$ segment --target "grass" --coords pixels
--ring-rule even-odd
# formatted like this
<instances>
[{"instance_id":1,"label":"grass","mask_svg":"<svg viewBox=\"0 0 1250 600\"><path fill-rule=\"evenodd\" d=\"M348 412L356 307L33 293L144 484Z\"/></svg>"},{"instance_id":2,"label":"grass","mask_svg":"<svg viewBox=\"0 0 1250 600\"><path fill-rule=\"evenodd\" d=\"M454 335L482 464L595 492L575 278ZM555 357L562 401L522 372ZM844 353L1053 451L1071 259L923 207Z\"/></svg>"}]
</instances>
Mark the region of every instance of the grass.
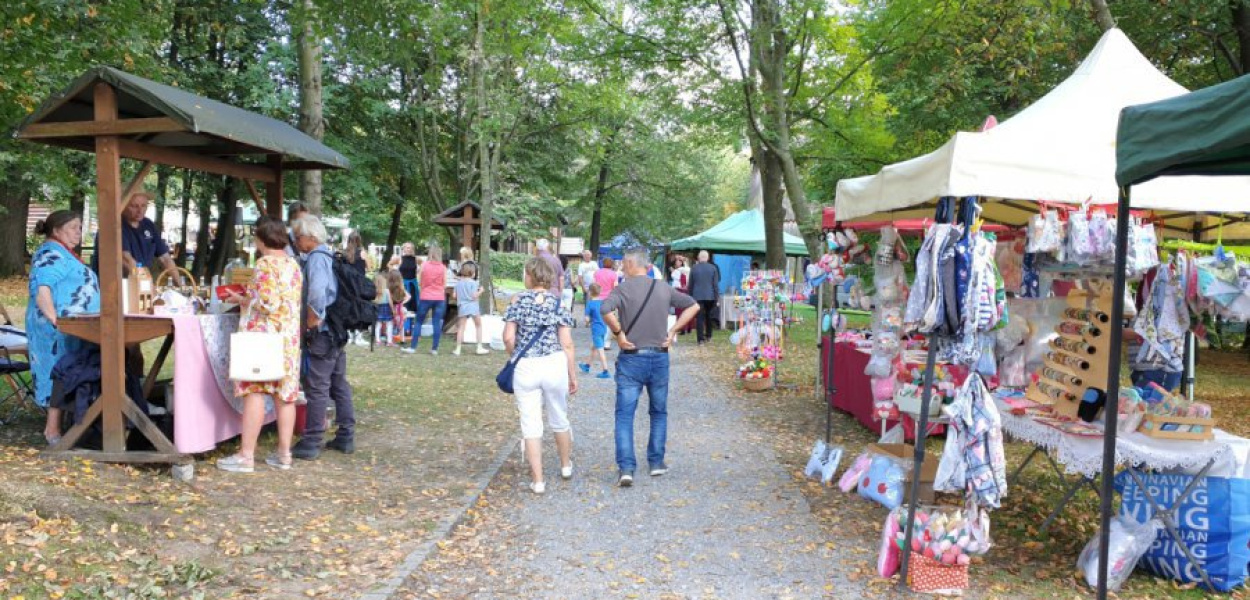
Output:
<instances>
[{"instance_id":1,"label":"grass","mask_svg":"<svg viewBox=\"0 0 1250 600\"><path fill-rule=\"evenodd\" d=\"M235 442L227 442L213 452L197 456L196 479L188 485L173 481L166 468L44 460L39 455L42 421L34 414L0 429L0 598L39 598L354 597L382 580L459 505L515 428L515 412L484 373L496 371L504 359L501 354L479 357L404 355L393 348L364 349L350 346L348 375L354 389L358 423L356 454L347 456L331 451L315 462L299 462L291 472L260 469L253 475L236 476L215 471L211 461L235 450ZM0 299L18 321L25 307L24 285L0 281ZM272 434L261 439L261 456L274 446Z\"/></svg>"},{"instance_id":2,"label":"grass","mask_svg":"<svg viewBox=\"0 0 1250 600\"><path fill-rule=\"evenodd\" d=\"M815 310L800 306L795 312L803 321L789 329L785 359L779 370L783 389L764 394L742 395L740 401L746 404L763 427L772 432L778 458L799 483L831 545L844 550L839 569L853 580L865 582L882 597L889 597L891 582L876 577L877 548L886 510L875 503L808 481L801 475L813 442L824 435L826 410L814 387L817 364ZM1011 488L1002 508L992 514L995 547L972 571L971 598L1076 598L1093 596L1091 591L1076 574L1075 563L1082 548L1097 531L1098 507L1096 495L1081 492L1044 537L1037 530L1067 486L1039 459L1026 468L1020 484ZM1246 390L1250 388L1250 362L1244 354L1203 352L1197 370L1196 398L1213 405L1220 427L1238 435L1250 435ZM1128 582L1118 597L1139 599L1170 598L1246 598L1241 590L1228 595L1210 595L1194 589L1186 589L1140 570ZM849 416L834 412L834 441L848 449L843 465L878 437ZM740 362L735 354L722 350L710 366L729 379ZM1033 446L1012 442L1007 444L1008 465L1012 469L1023 461ZM940 457L944 441L935 438L927 443L928 452Z\"/></svg>"}]
</instances>

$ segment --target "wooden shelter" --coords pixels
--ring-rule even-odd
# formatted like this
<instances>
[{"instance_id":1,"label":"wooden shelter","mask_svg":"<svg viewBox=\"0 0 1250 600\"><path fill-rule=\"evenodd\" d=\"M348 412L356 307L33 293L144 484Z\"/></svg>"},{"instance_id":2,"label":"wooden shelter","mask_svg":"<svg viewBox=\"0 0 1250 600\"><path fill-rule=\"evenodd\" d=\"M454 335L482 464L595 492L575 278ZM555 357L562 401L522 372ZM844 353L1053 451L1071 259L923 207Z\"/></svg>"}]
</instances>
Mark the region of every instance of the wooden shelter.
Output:
<instances>
[{"instance_id":1,"label":"wooden shelter","mask_svg":"<svg viewBox=\"0 0 1250 600\"><path fill-rule=\"evenodd\" d=\"M465 201L442 212L431 219L436 224L450 227L461 226L461 245L476 249L478 245L477 240L477 233L482 228L481 206L471 201ZM505 226L504 221L492 216L491 227L495 230L503 230Z\"/></svg>"},{"instance_id":2,"label":"wooden shelter","mask_svg":"<svg viewBox=\"0 0 1250 600\"><path fill-rule=\"evenodd\" d=\"M283 173L287 170L348 168L347 158L283 122L105 66L89 70L61 93L48 99L19 126L17 138L96 153L97 176L98 240L101 298L101 315L62 320L61 330L101 345L101 394L82 420L44 454L53 457L80 457L107 462L181 463L190 459L176 451L174 446L125 393L124 345L162 336L173 328L168 320L126 317L122 303L121 212L155 163L241 178L261 211L280 219L283 207ZM101 451L72 450L83 434L96 420L102 421L103 447ZM127 419L154 445L155 452L126 451L125 424ZM120 170L121 158L143 161L136 175L123 185ZM257 191L256 182L264 184L265 197Z\"/></svg>"}]
</instances>

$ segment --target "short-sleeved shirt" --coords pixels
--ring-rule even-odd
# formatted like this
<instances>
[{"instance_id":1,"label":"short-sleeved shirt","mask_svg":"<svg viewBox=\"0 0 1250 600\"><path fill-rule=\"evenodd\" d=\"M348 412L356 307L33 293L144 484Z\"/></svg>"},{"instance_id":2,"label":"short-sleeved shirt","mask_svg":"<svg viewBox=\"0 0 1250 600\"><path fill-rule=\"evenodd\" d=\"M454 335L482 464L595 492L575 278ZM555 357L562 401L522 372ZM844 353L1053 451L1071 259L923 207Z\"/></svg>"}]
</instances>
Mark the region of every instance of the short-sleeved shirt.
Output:
<instances>
[{"instance_id":1,"label":"short-sleeved shirt","mask_svg":"<svg viewBox=\"0 0 1250 600\"><path fill-rule=\"evenodd\" d=\"M601 331L606 330L606 324L603 319L601 308L603 301L596 299L591 299L586 302L586 306L585 313L589 320L593 331Z\"/></svg>"},{"instance_id":2,"label":"short-sleeved shirt","mask_svg":"<svg viewBox=\"0 0 1250 600\"><path fill-rule=\"evenodd\" d=\"M613 311L618 311L620 326L625 329L638 317L632 328L627 334L629 341L638 347L660 347L667 341L669 308L681 309L688 308L696 303L692 298L675 290L665 282L644 276L628 277L618 285L603 303L601 313L605 315ZM643 303L654 281L654 290L644 307Z\"/></svg>"},{"instance_id":3,"label":"short-sleeved shirt","mask_svg":"<svg viewBox=\"0 0 1250 600\"><path fill-rule=\"evenodd\" d=\"M136 227L132 227L126 220L122 219L121 233L122 250L130 254L138 266L151 270L155 267L156 259L170 253L170 249L163 239L159 230L151 220L145 217ZM92 258L92 268L98 271L98 259L99 253L95 253Z\"/></svg>"},{"instance_id":4,"label":"short-sleeved shirt","mask_svg":"<svg viewBox=\"0 0 1250 600\"><path fill-rule=\"evenodd\" d=\"M523 358L539 358L563 351L558 335L558 328L572 326L567 311L561 309L559 295L528 290L517 293L505 312L504 321L517 323L517 331L515 352L519 352L526 347L535 336L541 334Z\"/></svg>"},{"instance_id":5,"label":"short-sleeved shirt","mask_svg":"<svg viewBox=\"0 0 1250 600\"><path fill-rule=\"evenodd\" d=\"M152 221L145 217L137 227L132 227L123 218L122 227L122 234L123 250L129 252L139 266L149 268L154 266L156 258L170 253L169 247L163 239L160 232Z\"/></svg>"},{"instance_id":6,"label":"short-sleeved shirt","mask_svg":"<svg viewBox=\"0 0 1250 600\"><path fill-rule=\"evenodd\" d=\"M605 300L616 286L618 282L617 273L611 269L601 268L594 275L594 282L600 286L600 293L598 299Z\"/></svg>"},{"instance_id":7,"label":"short-sleeved shirt","mask_svg":"<svg viewBox=\"0 0 1250 600\"><path fill-rule=\"evenodd\" d=\"M594 284L594 276L599 267L596 261L591 260L581 262L578 267L578 277L584 287L588 289L593 282Z\"/></svg>"},{"instance_id":8,"label":"short-sleeved shirt","mask_svg":"<svg viewBox=\"0 0 1250 600\"><path fill-rule=\"evenodd\" d=\"M473 303L477 301L474 296L479 288L479 284L476 280L467 278L462 278L456 283L455 290L458 305L462 306L468 304Z\"/></svg>"}]
</instances>

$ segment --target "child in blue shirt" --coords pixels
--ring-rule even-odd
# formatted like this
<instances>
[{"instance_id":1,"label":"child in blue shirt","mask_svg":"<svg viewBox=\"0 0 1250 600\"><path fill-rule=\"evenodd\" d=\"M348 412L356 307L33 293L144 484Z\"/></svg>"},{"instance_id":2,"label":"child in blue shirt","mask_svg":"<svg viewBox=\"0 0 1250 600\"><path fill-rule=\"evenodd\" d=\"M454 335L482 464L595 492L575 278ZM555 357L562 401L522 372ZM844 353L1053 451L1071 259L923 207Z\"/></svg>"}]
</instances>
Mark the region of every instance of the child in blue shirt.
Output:
<instances>
[{"instance_id":1,"label":"child in blue shirt","mask_svg":"<svg viewBox=\"0 0 1250 600\"><path fill-rule=\"evenodd\" d=\"M602 300L598 299L602 288L596 283L592 283L589 288L588 300L585 309L586 321L591 328L592 340L592 345L589 362L580 364L580 368L584 373L589 373L592 363L597 357L602 367L602 372L598 374L596 378L605 379L611 378L605 353L607 328L600 311Z\"/></svg>"}]
</instances>

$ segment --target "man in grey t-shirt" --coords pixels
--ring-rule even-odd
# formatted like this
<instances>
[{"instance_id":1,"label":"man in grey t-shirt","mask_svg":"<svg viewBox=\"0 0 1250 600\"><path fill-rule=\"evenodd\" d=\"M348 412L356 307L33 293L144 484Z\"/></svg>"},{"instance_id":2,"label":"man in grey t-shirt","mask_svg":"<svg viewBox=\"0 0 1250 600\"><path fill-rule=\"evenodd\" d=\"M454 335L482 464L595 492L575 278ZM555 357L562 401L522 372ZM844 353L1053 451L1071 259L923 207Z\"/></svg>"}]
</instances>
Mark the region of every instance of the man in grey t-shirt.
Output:
<instances>
[{"instance_id":1,"label":"man in grey t-shirt","mask_svg":"<svg viewBox=\"0 0 1250 600\"><path fill-rule=\"evenodd\" d=\"M636 462L634 447L634 419L639 399L645 386L649 400L650 432L647 455L651 477L663 475L669 470L664 461L666 441L669 370L669 349L676 334L700 312L693 298L674 290L665 282L647 277L650 262L645 249L627 252L623 262L624 279L602 304L601 311L609 330L616 339L621 350L616 367L615 444L619 486L628 487L632 485ZM672 328L668 327L669 308L686 308Z\"/></svg>"}]
</instances>

